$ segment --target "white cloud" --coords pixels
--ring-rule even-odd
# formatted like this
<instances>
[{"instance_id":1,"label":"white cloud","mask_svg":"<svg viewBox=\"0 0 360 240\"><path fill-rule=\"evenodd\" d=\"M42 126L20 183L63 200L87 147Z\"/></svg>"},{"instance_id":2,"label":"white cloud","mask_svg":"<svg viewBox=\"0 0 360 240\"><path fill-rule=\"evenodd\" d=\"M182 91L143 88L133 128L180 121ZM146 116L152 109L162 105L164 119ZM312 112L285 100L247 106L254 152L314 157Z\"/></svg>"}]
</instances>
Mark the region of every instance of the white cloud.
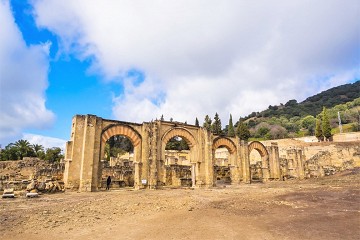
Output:
<instances>
[{"instance_id":1,"label":"white cloud","mask_svg":"<svg viewBox=\"0 0 360 240\"><path fill-rule=\"evenodd\" d=\"M0 142L7 142L21 135L22 129L29 127L41 128L49 124L53 121L54 116L52 112L46 109L44 93L47 87L48 55L49 44L30 46L26 46L21 34L14 21L9 5L8 1L0 0L0 20L1 24L0 31L0 123Z\"/></svg>"},{"instance_id":2,"label":"white cloud","mask_svg":"<svg viewBox=\"0 0 360 240\"><path fill-rule=\"evenodd\" d=\"M68 54L74 54L81 59L88 58L93 59L92 70L97 71L109 79L123 77L130 68L145 72L145 80L140 84L135 84L127 78L123 82L125 89L123 94L114 97L113 115L118 119L134 121L151 120L164 114L166 119L173 118L177 120L192 123L197 116L201 121L206 114L213 116L216 111L225 120L231 112L235 118L294 98L301 100L328 87L360 78L359 63L359 1L355 0L342 1L334 0L310 1L312 0L234 1L183 0L179 1L108 1L34 0L34 12L38 25L56 33L61 39L61 50Z\"/></svg>"},{"instance_id":3,"label":"white cloud","mask_svg":"<svg viewBox=\"0 0 360 240\"><path fill-rule=\"evenodd\" d=\"M45 150L47 148L58 147L62 149L64 152L65 148L66 140L61 139L57 138L50 137L39 135L27 133L24 133L22 137L22 139L27 140L32 144L39 144L43 146L44 146Z\"/></svg>"}]
</instances>

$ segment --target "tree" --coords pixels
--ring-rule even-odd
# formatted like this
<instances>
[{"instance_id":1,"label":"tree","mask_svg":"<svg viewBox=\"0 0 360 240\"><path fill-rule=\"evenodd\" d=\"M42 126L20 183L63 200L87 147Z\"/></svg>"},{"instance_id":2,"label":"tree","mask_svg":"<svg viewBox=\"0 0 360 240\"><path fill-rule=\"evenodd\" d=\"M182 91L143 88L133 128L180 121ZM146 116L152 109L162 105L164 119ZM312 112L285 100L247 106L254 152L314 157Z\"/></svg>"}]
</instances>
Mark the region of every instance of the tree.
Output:
<instances>
[{"instance_id":1,"label":"tree","mask_svg":"<svg viewBox=\"0 0 360 240\"><path fill-rule=\"evenodd\" d=\"M322 133L325 138L326 140L327 138L327 140L331 138L332 134L331 135L331 130L330 123L328 115L327 110L324 106L323 108L322 115Z\"/></svg>"},{"instance_id":2,"label":"tree","mask_svg":"<svg viewBox=\"0 0 360 240\"><path fill-rule=\"evenodd\" d=\"M32 144L31 146L32 148L35 153L36 157L43 159L45 157L44 148L41 144Z\"/></svg>"},{"instance_id":3,"label":"tree","mask_svg":"<svg viewBox=\"0 0 360 240\"><path fill-rule=\"evenodd\" d=\"M222 132L221 121L219 117L218 113L216 113L214 119L214 121L212 125L212 132L215 134L220 135Z\"/></svg>"},{"instance_id":4,"label":"tree","mask_svg":"<svg viewBox=\"0 0 360 240\"><path fill-rule=\"evenodd\" d=\"M160 121L164 121L164 117L165 116L161 115Z\"/></svg>"},{"instance_id":5,"label":"tree","mask_svg":"<svg viewBox=\"0 0 360 240\"><path fill-rule=\"evenodd\" d=\"M197 117L196 116L195 125L196 126L200 127L199 126L199 122Z\"/></svg>"},{"instance_id":6,"label":"tree","mask_svg":"<svg viewBox=\"0 0 360 240\"><path fill-rule=\"evenodd\" d=\"M241 119L240 117L238 124L236 132L237 136L242 140L248 141L246 140L248 140L250 136L250 132L248 128Z\"/></svg>"},{"instance_id":7,"label":"tree","mask_svg":"<svg viewBox=\"0 0 360 240\"><path fill-rule=\"evenodd\" d=\"M315 134L316 138L320 139L318 140L321 141L323 140L323 136L321 122L321 115L319 114L316 119Z\"/></svg>"},{"instance_id":8,"label":"tree","mask_svg":"<svg viewBox=\"0 0 360 240\"><path fill-rule=\"evenodd\" d=\"M59 161L65 157L61 154L61 148L57 147L52 147L54 148L49 148L46 150L45 159L46 160L50 163L61 162Z\"/></svg>"},{"instance_id":9,"label":"tree","mask_svg":"<svg viewBox=\"0 0 360 240\"><path fill-rule=\"evenodd\" d=\"M302 119L301 126L306 129L307 129L310 135L313 135L314 134L314 130L316 125L316 121L315 117L311 116L313 115L309 115L305 117Z\"/></svg>"},{"instance_id":10,"label":"tree","mask_svg":"<svg viewBox=\"0 0 360 240\"><path fill-rule=\"evenodd\" d=\"M203 127L209 131L211 131L212 127L212 122L211 118L207 115L206 114L205 119L203 125Z\"/></svg>"},{"instance_id":11,"label":"tree","mask_svg":"<svg viewBox=\"0 0 360 240\"><path fill-rule=\"evenodd\" d=\"M18 160L19 158L16 146L12 143L9 143L5 148L0 151L0 157L1 161L14 160Z\"/></svg>"},{"instance_id":12,"label":"tree","mask_svg":"<svg viewBox=\"0 0 360 240\"><path fill-rule=\"evenodd\" d=\"M30 143L26 140L21 140L23 139L16 141L15 144L14 144L17 149L18 155L20 159L23 159L23 157L31 157L35 155L32 149Z\"/></svg>"},{"instance_id":13,"label":"tree","mask_svg":"<svg viewBox=\"0 0 360 240\"><path fill-rule=\"evenodd\" d=\"M229 137L235 137L235 132L232 119L232 115L230 114L228 129L227 134Z\"/></svg>"}]
</instances>

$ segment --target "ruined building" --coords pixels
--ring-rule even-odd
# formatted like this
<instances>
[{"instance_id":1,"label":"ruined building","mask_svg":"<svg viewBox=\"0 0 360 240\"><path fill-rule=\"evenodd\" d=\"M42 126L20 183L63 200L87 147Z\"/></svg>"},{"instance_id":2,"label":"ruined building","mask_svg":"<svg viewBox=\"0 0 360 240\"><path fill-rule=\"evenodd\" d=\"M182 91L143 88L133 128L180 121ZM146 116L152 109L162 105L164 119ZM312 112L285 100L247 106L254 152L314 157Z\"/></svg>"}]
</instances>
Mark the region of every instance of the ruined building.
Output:
<instances>
[{"instance_id":1,"label":"ruined building","mask_svg":"<svg viewBox=\"0 0 360 240\"><path fill-rule=\"evenodd\" d=\"M64 180L66 188L82 191L96 191L102 188L104 171L108 163L104 162L105 143L111 136L120 135L129 138L134 147L134 151L131 162L121 168L118 175L124 178L119 180L119 187L122 184L131 186L137 189L146 188L153 189L165 186L177 186L210 187L215 186L218 180L233 184L248 183L254 180L263 181L283 179L287 175L296 176L300 178L304 178L304 157L300 149L292 155L291 160L285 166L280 162L278 145L274 143L266 147L260 142L247 143L236 137L228 137L215 135L201 127L175 122L159 121L145 122L141 124L105 119L92 115L75 115L72 121L71 137L66 146ZM166 155L165 147L168 141L176 136L185 139L190 149L185 160L173 159ZM255 166L250 164L249 153L256 150L262 158ZM215 150L222 147L227 149L228 153L227 159L215 158Z\"/></svg>"}]
</instances>

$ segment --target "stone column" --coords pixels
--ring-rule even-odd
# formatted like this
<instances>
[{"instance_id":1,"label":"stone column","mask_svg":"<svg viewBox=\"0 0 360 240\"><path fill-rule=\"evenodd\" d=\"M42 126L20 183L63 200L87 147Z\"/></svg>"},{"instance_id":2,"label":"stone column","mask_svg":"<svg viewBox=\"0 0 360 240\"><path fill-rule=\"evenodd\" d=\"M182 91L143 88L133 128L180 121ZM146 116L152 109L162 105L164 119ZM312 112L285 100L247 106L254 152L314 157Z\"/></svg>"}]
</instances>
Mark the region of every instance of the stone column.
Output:
<instances>
[{"instance_id":1,"label":"stone column","mask_svg":"<svg viewBox=\"0 0 360 240\"><path fill-rule=\"evenodd\" d=\"M140 174L139 163L137 162L132 163L134 164L134 188L135 190L139 190L141 185Z\"/></svg>"},{"instance_id":2,"label":"stone column","mask_svg":"<svg viewBox=\"0 0 360 240\"><path fill-rule=\"evenodd\" d=\"M270 147L267 148L269 155L269 160L270 174L270 178L275 179L280 179L280 168L279 155L279 151L277 143L274 143L272 142Z\"/></svg>"},{"instance_id":3,"label":"stone column","mask_svg":"<svg viewBox=\"0 0 360 240\"><path fill-rule=\"evenodd\" d=\"M297 160L298 172L298 176L300 180L304 179L305 175L304 167L304 163L302 151L303 150L299 149L297 151Z\"/></svg>"},{"instance_id":4,"label":"stone column","mask_svg":"<svg viewBox=\"0 0 360 240\"><path fill-rule=\"evenodd\" d=\"M297 170L297 160L296 153L295 149L291 149L287 150L288 165L289 175L292 177L298 177Z\"/></svg>"},{"instance_id":5,"label":"stone column","mask_svg":"<svg viewBox=\"0 0 360 240\"><path fill-rule=\"evenodd\" d=\"M214 174L212 146L212 141L210 132L204 129L205 139L205 147L204 145L205 157L204 161L205 169L204 173L205 175L205 185L206 187L210 187L214 186Z\"/></svg>"},{"instance_id":6,"label":"stone column","mask_svg":"<svg viewBox=\"0 0 360 240\"><path fill-rule=\"evenodd\" d=\"M263 182L267 182L269 179L269 163L268 165L269 160L269 156L262 156L262 168L261 166L262 172L262 180Z\"/></svg>"},{"instance_id":7,"label":"stone column","mask_svg":"<svg viewBox=\"0 0 360 240\"><path fill-rule=\"evenodd\" d=\"M192 186L193 188L196 187L196 163L191 163L191 170Z\"/></svg>"},{"instance_id":8,"label":"stone column","mask_svg":"<svg viewBox=\"0 0 360 240\"><path fill-rule=\"evenodd\" d=\"M249 156L248 143L242 140L241 140L239 148L240 148L240 156L242 171L242 181L246 183L250 183L250 160Z\"/></svg>"}]
</instances>

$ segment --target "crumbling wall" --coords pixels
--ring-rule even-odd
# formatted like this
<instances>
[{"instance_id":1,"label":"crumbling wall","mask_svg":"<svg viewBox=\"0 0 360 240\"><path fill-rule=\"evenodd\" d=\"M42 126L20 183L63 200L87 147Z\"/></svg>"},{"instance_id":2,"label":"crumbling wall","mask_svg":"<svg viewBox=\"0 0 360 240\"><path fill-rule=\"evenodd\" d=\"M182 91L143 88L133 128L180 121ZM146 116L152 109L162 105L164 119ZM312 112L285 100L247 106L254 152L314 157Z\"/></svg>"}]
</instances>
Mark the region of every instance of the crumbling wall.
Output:
<instances>
[{"instance_id":1,"label":"crumbling wall","mask_svg":"<svg viewBox=\"0 0 360 240\"><path fill-rule=\"evenodd\" d=\"M32 180L36 179L40 183L46 183L53 182L54 184L63 185L64 163L58 163L50 164L43 160L36 158L29 158L25 157L23 160L9 161L0 161L0 192L6 188L13 188L17 191L20 190L24 190Z\"/></svg>"}]
</instances>

